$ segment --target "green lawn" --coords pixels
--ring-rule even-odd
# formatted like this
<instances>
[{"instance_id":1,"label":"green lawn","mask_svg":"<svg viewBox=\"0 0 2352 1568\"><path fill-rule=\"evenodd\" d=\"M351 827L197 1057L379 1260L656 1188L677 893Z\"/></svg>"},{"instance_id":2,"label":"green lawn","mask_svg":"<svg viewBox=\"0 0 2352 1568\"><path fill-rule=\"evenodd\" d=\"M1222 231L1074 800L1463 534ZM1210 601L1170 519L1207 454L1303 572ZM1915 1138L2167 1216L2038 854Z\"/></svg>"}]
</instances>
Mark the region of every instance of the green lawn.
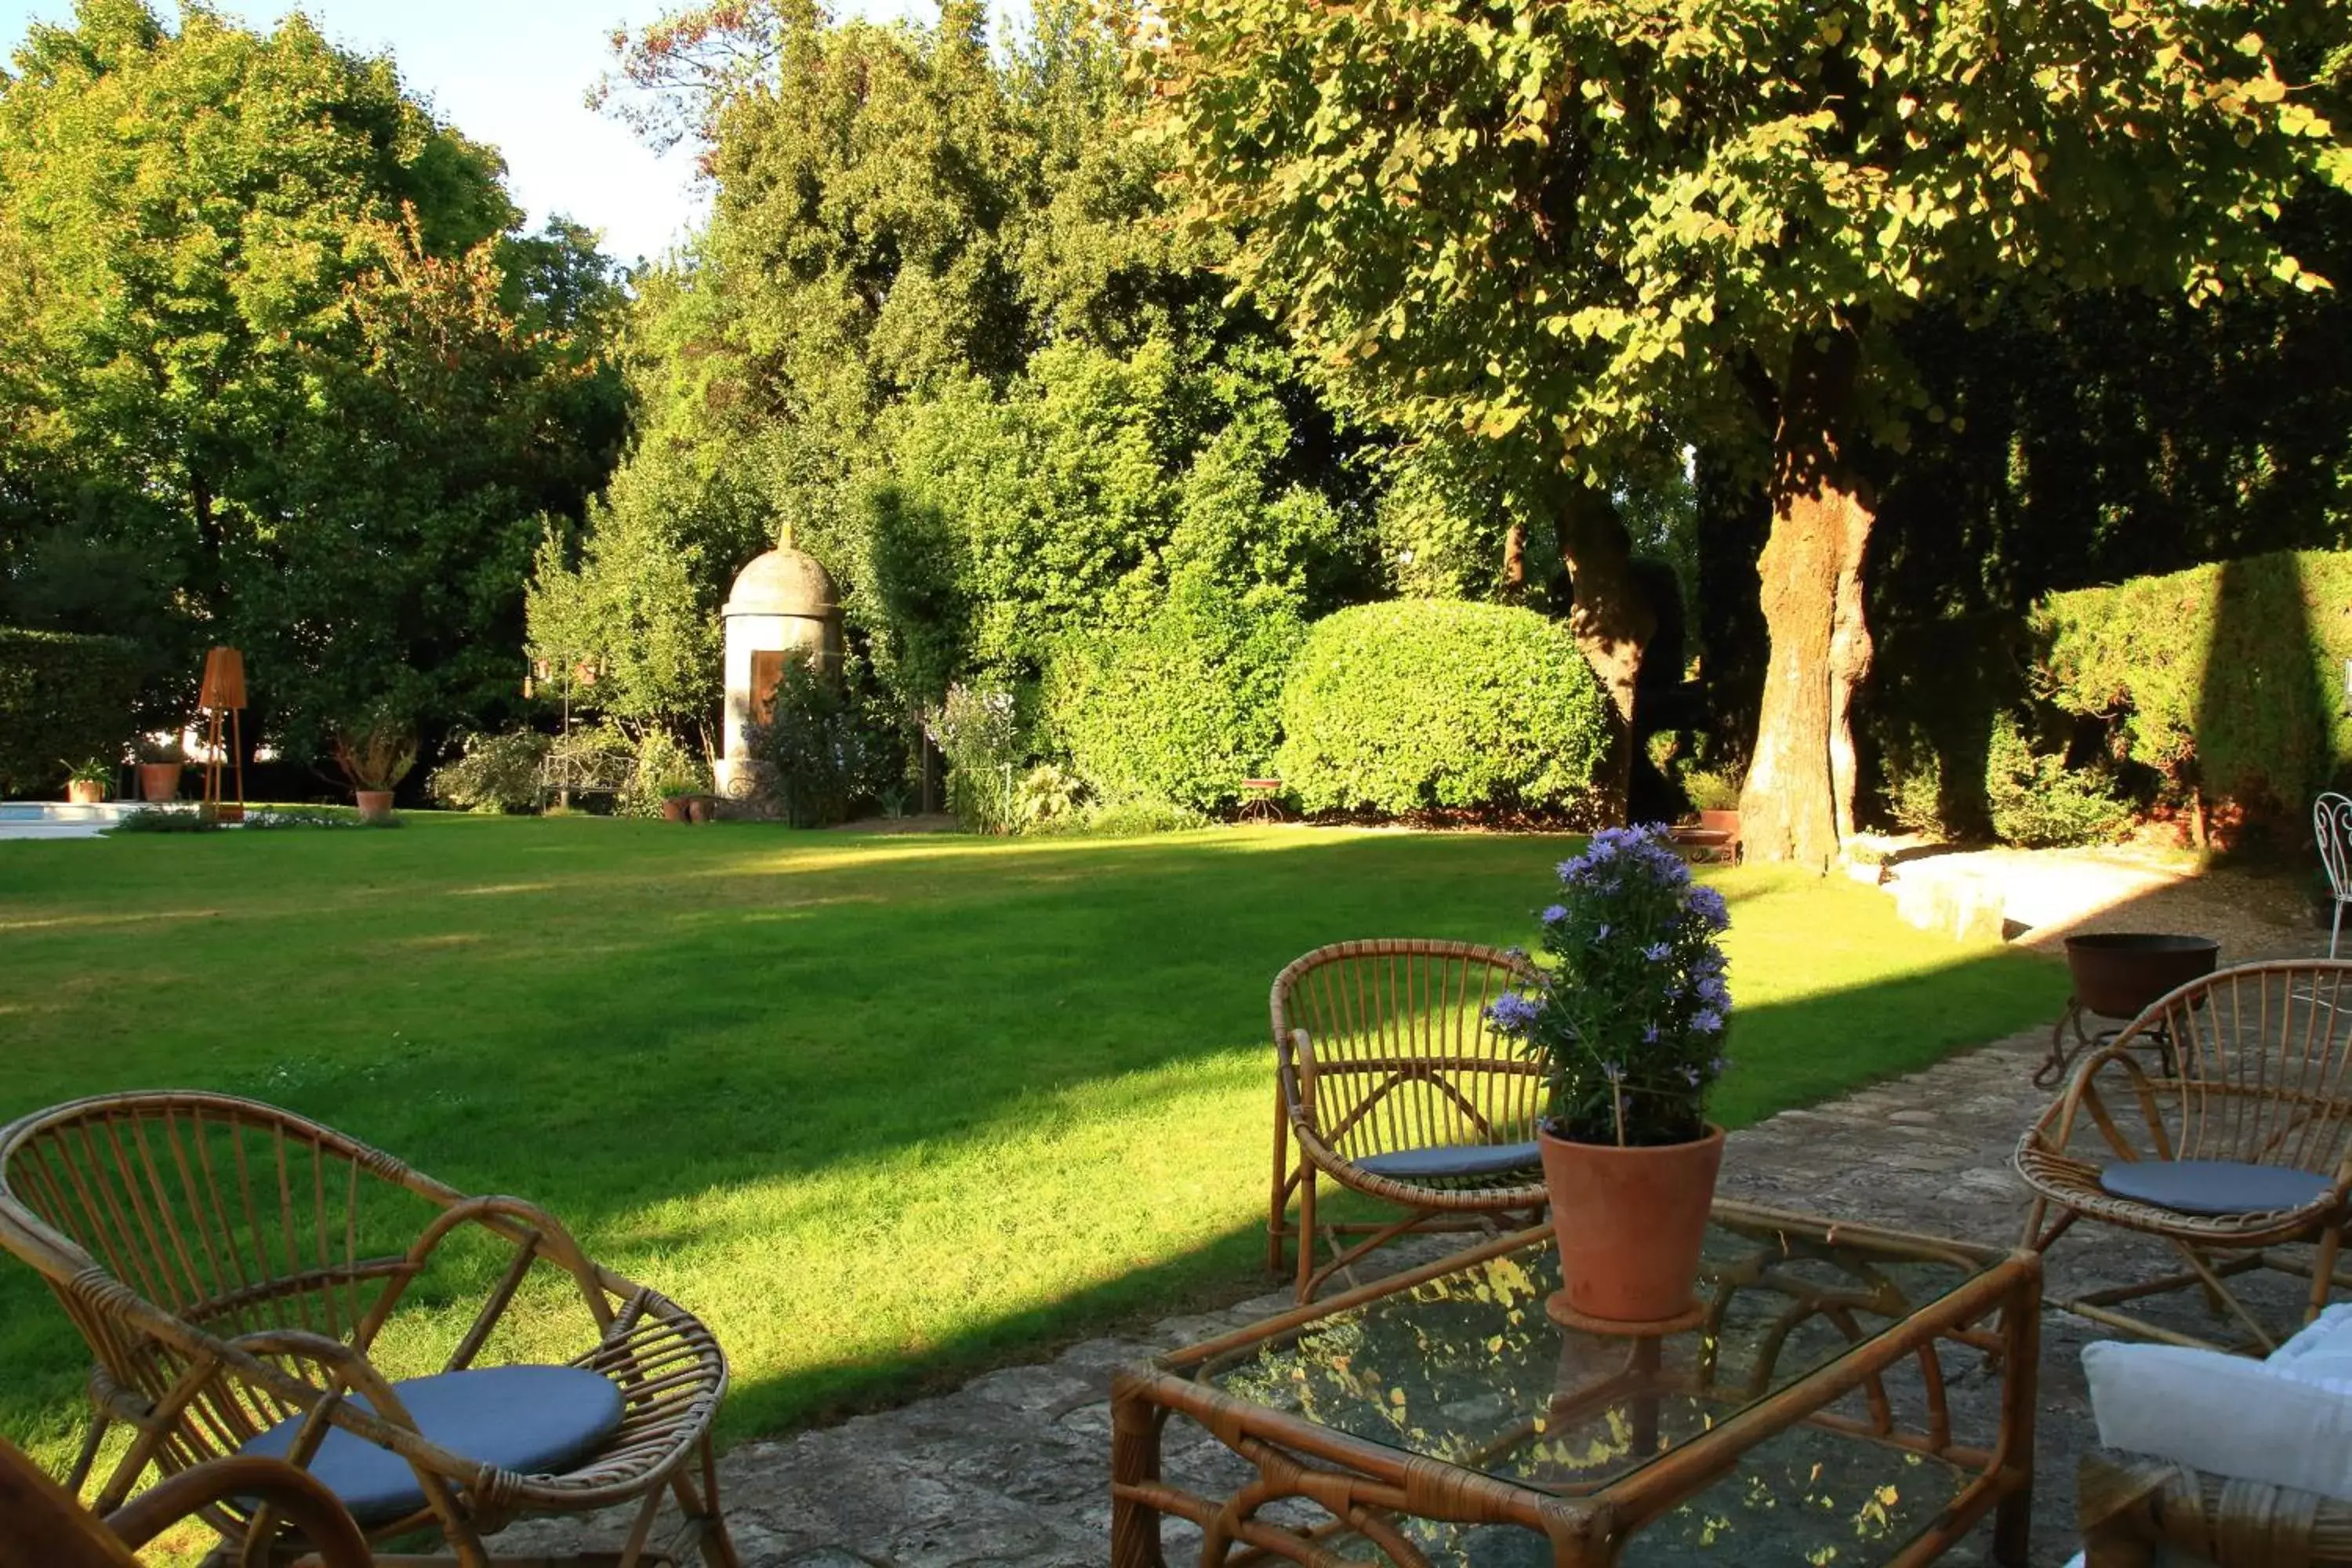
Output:
<instances>
[{"instance_id":1,"label":"green lawn","mask_svg":"<svg viewBox=\"0 0 2352 1568\"><path fill-rule=\"evenodd\" d=\"M215 1087L280 1102L376 1142L466 1189L523 1194L563 1215L595 1253L698 1310L718 1330L737 1373L723 1426L733 1436L775 1429L1186 1299L1258 1289L1272 1100L1265 996L1278 966L1325 940L1397 933L1525 943L1568 839L1237 829L1121 842L882 838L759 827L417 816L404 832L289 832L0 845L0 1117L93 1091L139 1086ZM1897 923L1889 900L1853 884L1738 870L1708 873L1732 901L1733 1070L1717 1109L1734 1126L2052 1016L2065 991L2062 968L2020 952L1957 946ZM77 1422L83 1355L61 1316L21 1267L0 1258L0 1429L56 1459Z\"/></svg>"}]
</instances>

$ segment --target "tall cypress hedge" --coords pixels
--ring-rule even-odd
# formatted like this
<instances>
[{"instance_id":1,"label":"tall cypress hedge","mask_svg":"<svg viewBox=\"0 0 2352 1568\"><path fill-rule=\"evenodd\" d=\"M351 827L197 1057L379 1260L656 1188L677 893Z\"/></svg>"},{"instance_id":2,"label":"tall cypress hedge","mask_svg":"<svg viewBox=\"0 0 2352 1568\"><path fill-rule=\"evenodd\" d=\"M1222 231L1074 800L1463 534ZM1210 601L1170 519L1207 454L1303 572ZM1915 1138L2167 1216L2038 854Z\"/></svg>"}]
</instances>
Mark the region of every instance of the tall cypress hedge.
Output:
<instances>
[{"instance_id":1,"label":"tall cypress hedge","mask_svg":"<svg viewBox=\"0 0 2352 1568\"><path fill-rule=\"evenodd\" d=\"M0 627L0 796L55 793L69 766L91 758L110 762L121 757L132 735L139 681L139 655L133 644L120 638Z\"/></svg>"},{"instance_id":2,"label":"tall cypress hedge","mask_svg":"<svg viewBox=\"0 0 2352 1568\"><path fill-rule=\"evenodd\" d=\"M1606 696L1564 625L1524 609L1465 602L1408 600L1345 609L1316 624L1294 663L1284 691L1280 773L1307 811L1366 810L1393 815L1431 808L1559 810L1582 802L1607 743Z\"/></svg>"},{"instance_id":3,"label":"tall cypress hedge","mask_svg":"<svg viewBox=\"0 0 2352 1568\"><path fill-rule=\"evenodd\" d=\"M2069 712L2107 720L2117 729L2129 758L2157 770L2177 789L2199 789L2209 798L2301 811L2315 790L2352 775L2352 703L2346 698L2346 661L2352 658L2352 552L2306 552L2266 554L2049 596L2033 609L2039 693Z\"/></svg>"}]
</instances>

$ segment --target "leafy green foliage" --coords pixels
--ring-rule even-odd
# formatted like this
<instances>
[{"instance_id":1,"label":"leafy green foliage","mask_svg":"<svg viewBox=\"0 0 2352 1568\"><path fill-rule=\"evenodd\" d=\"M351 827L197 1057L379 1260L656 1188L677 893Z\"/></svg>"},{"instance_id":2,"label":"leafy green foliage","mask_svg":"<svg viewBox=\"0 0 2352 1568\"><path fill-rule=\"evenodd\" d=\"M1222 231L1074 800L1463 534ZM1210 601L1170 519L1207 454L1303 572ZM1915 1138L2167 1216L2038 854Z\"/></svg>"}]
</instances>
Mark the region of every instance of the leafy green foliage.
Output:
<instances>
[{"instance_id":1,"label":"leafy green foliage","mask_svg":"<svg viewBox=\"0 0 2352 1568\"><path fill-rule=\"evenodd\" d=\"M466 736L459 756L432 771L426 788L433 800L455 809L491 815L530 811L539 805L541 772L550 748L550 738L533 731Z\"/></svg>"},{"instance_id":2,"label":"leafy green foliage","mask_svg":"<svg viewBox=\"0 0 2352 1568\"><path fill-rule=\"evenodd\" d=\"M2239 288L2324 289L2278 219L2312 185L2352 186L2352 158L2331 124L2351 14L2289 0L2219 6L2192 0L1985 0L1680 5L1519 0L1456 10L1295 0L1179 0L1167 8L1168 45L1149 62L1163 136L1195 227L1243 236L1232 269L1282 321L1347 405L1432 443L1473 442L1512 489L1538 498L1573 482L1613 491L1671 467L1687 442L1768 486L1773 522L1760 599L1775 645L1747 784L1750 850L1823 866L1851 813L1846 700L1869 667L1871 645L1858 591L1874 493L1856 465L1942 416L1904 356L1899 327L1925 305L1979 314L2005 300L2037 310L2073 290L2141 289L2207 304Z\"/></svg>"},{"instance_id":3,"label":"leafy green foliage","mask_svg":"<svg viewBox=\"0 0 2352 1568\"><path fill-rule=\"evenodd\" d=\"M122 639L0 627L0 795L26 795L51 792L69 769L59 757L121 757L130 742L141 667L136 647Z\"/></svg>"},{"instance_id":4,"label":"leafy green foliage","mask_svg":"<svg viewBox=\"0 0 2352 1568\"><path fill-rule=\"evenodd\" d=\"M845 820L860 778L866 741L838 679L827 675L803 655L786 658L774 695L772 721L746 727L750 752L761 764L765 784L786 822L796 827L822 826Z\"/></svg>"},{"instance_id":5,"label":"leafy green foliage","mask_svg":"<svg viewBox=\"0 0 2352 1568\"><path fill-rule=\"evenodd\" d=\"M627 784L614 798L615 815L629 816L652 816L659 814L664 801L676 795L709 793L713 785L710 772L701 758L684 746L667 729L656 724L644 729L636 735Z\"/></svg>"},{"instance_id":6,"label":"leafy green foliage","mask_svg":"<svg viewBox=\"0 0 2352 1568\"><path fill-rule=\"evenodd\" d=\"M1934 7L1863 0L1829 8L1766 1L1666 10L1625 0L1563 6L1520 0L1474 12L1322 6L1307 0L1189 0L1172 7L1156 78L1196 224L1244 232L1238 269L1278 301L1304 342L1391 418L1537 450L1538 470L1643 447L1652 420L1748 405L1735 377L1780 374L1794 344L1820 331L1884 326L1928 299L1956 298L1979 279L2178 281L2203 298L2252 275L2320 287L2283 252L2268 220L2309 172L2352 182L2352 161L2291 75L2307 42L2339 43L2342 25L2300 6L2059 0L2025 16L1993 0Z\"/></svg>"},{"instance_id":7,"label":"leafy green foliage","mask_svg":"<svg viewBox=\"0 0 2352 1568\"><path fill-rule=\"evenodd\" d=\"M105 830L106 835L132 834L138 835L205 833L225 831L226 826L212 813L195 810L173 810L152 806L146 806L125 814Z\"/></svg>"},{"instance_id":8,"label":"leafy green foliage","mask_svg":"<svg viewBox=\"0 0 2352 1568\"><path fill-rule=\"evenodd\" d=\"M1241 782L1269 768L1278 741L1282 685L1306 629L1284 604L1262 613L1222 588L1190 581L1138 627L1071 641L1055 659L1047 687L1046 721L1099 800L1110 804L1159 804L1202 814L1226 811L1239 800Z\"/></svg>"},{"instance_id":9,"label":"leafy green foliage","mask_svg":"<svg viewBox=\"0 0 2352 1568\"><path fill-rule=\"evenodd\" d=\"M530 612L534 647L591 656L615 673L594 697L618 713L696 724L718 703L709 619L733 571L787 524L841 584L850 642L904 713L935 709L953 683L1027 688L1065 638L1139 626L1182 574L1199 569L1245 591L1276 589L1310 615L1360 595L1370 574L1342 443L1261 320L1219 303L1224 286L1206 270L1230 242L1159 224L1160 153L1130 134L1142 88L1124 79L1137 14L1049 0L1018 35L991 48L977 5L949 5L935 26L839 21L794 3L688 6L619 44L611 104L654 136L703 141L718 191L711 224L692 255L645 277L625 357L645 416L627 466L581 541L559 536L541 557Z\"/></svg>"},{"instance_id":10,"label":"leafy green foliage","mask_svg":"<svg viewBox=\"0 0 2352 1568\"><path fill-rule=\"evenodd\" d=\"M948 763L949 802L961 825L968 831L994 834L1013 832L1018 826L1015 773L1028 754L1014 695L1010 691L957 685L951 687L927 725L928 734Z\"/></svg>"},{"instance_id":11,"label":"leafy green foliage","mask_svg":"<svg viewBox=\"0 0 2352 1568\"><path fill-rule=\"evenodd\" d=\"M892 452L896 512L873 514L869 538L904 557L913 538L924 538L923 559L957 576L926 583L932 611L904 634L886 619L883 637L900 663L933 680L949 648L981 674L1003 681L1034 678L1064 638L1087 629L1139 627L1177 581L1192 576L1219 582L1262 603L1325 604L1353 568L1347 524L1326 495L1286 480L1283 468L1299 435L1280 398L1269 356L1203 364L1156 339L1126 355L1071 343L1042 349L1001 397L969 381L908 408ZM913 575L876 563L871 580L893 585ZM903 601L904 590L886 589L886 605Z\"/></svg>"},{"instance_id":12,"label":"leafy green foliage","mask_svg":"<svg viewBox=\"0 0 2352 1568\"><path fill-rule=\"evenodd\" d=\"M2199 788L2209 796L2301 811L2310 794L2352 769L2352 718L2342 697L2347 662L2352 655L2352 553L2313 552L2264 555L2048 596L2031 617L2040 651L2035 676L2036 691L2065 712L2113 721L2126 758L2156 771L2177 795Z\"/></svg>"},{"instance_id":13,"label":"leafy green foliage","mask_svg":"<svg viewBox=\"0 0 2352 1568\"><path fill-rule=\"evenodd\" d=\"M1605 695L1564 628L1530 611L1468 603L1411 600L1340 611L1312 626L1284 686L1279 773L1309 812L1367 810L1397 816L1427 809L1560 811L1581 801L1606 744Z\"/></svg>"},{"instance_id":14,"label":"leafy green foliage","mask_svg":"<svg viewBox=\"0 0 2352 1568\"><path fill-rule=\"evenodd\" d=\"M618 290L582 230L501 238L518 216L499 186L498 159L404 95L393 63L337 49L298 13L267 36L192 5L171 32L142 0L83 0L71 27L33 26L0 96L0 349L13 416L0 421L0 566L11 599L66 630L123 629L142 640L165 686L149 717L178 717L201 644L226 641L247 650L262 736L299 757L316 756L352 710L385 695L397 670L414 673L415 718L433 725L494 716L511 696L522 577L543 511L574 512L611 460L620 430L619 386L600 366L597 342Z\"/></svg>"},{"instance_id":15,"label":"leafy green foliage","mask_svg":"<svg viewBox=\"0 0 2352 1568\"><path fill-rule=\"evenodd\" d=\"M1997 721L1989 743L1986 790L1994 833L2003 842L2031 847L2080 846L2112 840L2130 820L2130 806L2116 795L2112 780L2101 769L2068 767L2063 754L2036 754L2025 731L2013 716L2004 713Z\"/></svg>"}]
</instances>

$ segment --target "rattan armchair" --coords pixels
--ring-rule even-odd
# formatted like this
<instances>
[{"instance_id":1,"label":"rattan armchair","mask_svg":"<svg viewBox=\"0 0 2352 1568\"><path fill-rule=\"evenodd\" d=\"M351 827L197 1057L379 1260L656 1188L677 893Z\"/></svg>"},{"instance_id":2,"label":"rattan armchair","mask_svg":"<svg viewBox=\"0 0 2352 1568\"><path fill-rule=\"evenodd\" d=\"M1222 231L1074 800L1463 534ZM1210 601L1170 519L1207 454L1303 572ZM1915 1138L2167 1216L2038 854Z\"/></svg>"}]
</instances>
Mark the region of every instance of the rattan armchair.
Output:
<instances>
[{"instance_id":1,"label":"rattan armchair","mask_svg":"<svg viewBox=\"0 0 2352 1568\"><path fill-rule=\"evenodd\" d=\"M374 1561L362 1534L331 1493L312 1478L280 1460L256 1458L221 1458L180 1473L101 1521L81 1509L77 1500L5 1439L0 1439L0 1568L138 1568L137 1552L167 1528L232 1496L265 1500L296 1526L323 1568L373 1568Z\"/></svg>"},{"instance_id":2,"label":"rattan armchair","mask_svg":"<svg viewBox=\"0 0 2352 1568\"><path fill-rule=\"evenodd\" d=\"M2162 1238L2180 1255L2186 1270L2056 1302L2065 1310L2135 1336L2179 1344L2268 1353L2278 1339L2230 1287L2231 1279L2261 1268L2307 1277L2306 1321L2325 1305L2336 1276L2352 1173L2352 962L2312 961L2246 964L2195 979L2156 1001L2110 1043L2082 1058L2062 1092L2019 1142L2014 1165L2034 1193L2023 1241L2042 1252L2084 1218ZM2202 1290L2211 1314L2232 1320L2242 1335L2229 1343L2206 1340L2117 1310L2122 1304L2190 1287ZM2305 1243L2314 1249L2305 1257L2279 1250Z\"/></svg>"},{"instance_id":3,"label":"rattan armchair","mask_svg":"<svg viewBox=\"0 0 2352 1568\"><path fill-rule=\"evenodd\" d=\"M1328 1279L1397 1237L1417 1230L1517 1228L1538 1219L1547 1201L1533 1142L1543 1085L1540 1067L1489 1025L1484 1011L1498 995L1538 976L1524 956L1459 942L1381 940L1343 942L1312 951L1286 967L1272 984L1271 1021L1277 1062L1273 1187L1268 1218L1270 1269L1283 1270L1286 1245L1296 1236L1297 1300L1308 1301ZM1318 1223L1318 1175L1405 1211L1393 1221ZM1317 1265L1318 1237L1333 1256ZM1299 1205L1295 1228L1287 1213L1294 1194Z\"/></svg>"},{"instance_id":4,"label":"rattan armchair","mask_svg":"<svg viewBox=\"0 0 2352 1568\"><path fill-rule=\"evenodd\" d=\"M168 1479L225 1457L274 1452L331 1482L372 1540L436 1530L447 1545L438 1561L475 1568L495 1562L484 1540L520 1516L635 1505L623 1551L593 1559L621 1568L645 1563L659 1504L674 1494L684 1519L666 1557L734 1568L736 1558L719 1514L709 1430L727 1384L726 1363L711 1332L676 1303L593 1262L555 1218L514 1197L469 1197L332 1130L266 1104L201 1092L104 1095L42 1111L0 1130L0 1247L37 1269L92 1351L95 1419L69 1484L79 1491L110 1422L128 1424L133 1438L98 1495L99 1512L111 1512L152 1465ZM545 1467L474 1458L455 1445L465 1435L474 1453L527 1447L510 1427L548 1420L556 1387L602 1402L603 1422ZM238 1554L250 1540L275 1541L274 1508L265 1500L234 1494L207 1500L198 1512ZM429 1384L437 1401L471 1390L473 1426L422 1420ZM520 1366L569 1355L565 1366L520 1369L533 1394L511 1397ZM403 1310L413 1283L431 1279L420 1303ZM377 1484L359 1501L352 1481L363 1475Z\"/></svg>"},{"instance_id":5,"label":"rattan armchair","mask_svg":"<svg viewBox=\"0 0 2352 1568\"><path fill-rule=\"evenodd\" d=\"M2323 1568L2352 1564L2352 1503L2269 1484L2221 1479L2166 1461L2093 1452L2078 1463L2077 1515L2084 1543L2087 1568L2155 1568L2160 1549L2176 1563L2183 1557L2221 1568Z\"/></svg>"}]
</instances>

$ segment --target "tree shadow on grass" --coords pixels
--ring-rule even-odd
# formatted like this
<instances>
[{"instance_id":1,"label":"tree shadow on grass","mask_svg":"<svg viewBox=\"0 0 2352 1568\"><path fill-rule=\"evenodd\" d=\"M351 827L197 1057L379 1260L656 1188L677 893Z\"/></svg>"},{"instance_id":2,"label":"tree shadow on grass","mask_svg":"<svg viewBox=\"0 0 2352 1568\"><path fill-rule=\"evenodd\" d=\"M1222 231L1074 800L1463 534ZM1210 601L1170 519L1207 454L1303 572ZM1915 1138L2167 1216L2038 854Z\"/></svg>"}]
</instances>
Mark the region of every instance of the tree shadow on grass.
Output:
<instances>
[{"instance_id":1,"label":"tree shadow on grass","mask_svg":"<svg viewBox=\"0 0 2352 1568\"><path fill-rule=\"evenodd\" d=\"M927 1168L1015 1188L1035 1178L1001 1152L1019 1142L1034 1173L1127 1090L1235 1099L1231 1121L1159 1131L1158 1177L1125 1178L1095 1150L1099 1178L1066 1194L1072 1232L1109 1213L1108 1276L1076 1284L1053 1268L979 1315L912 1311L893 1342L803 1370L769 1371L774 1352L740 1353L731 1431L764 1430L960 1370L1037 1337L1077 1333L1197 1290L1258 1289L1249 1223L1172 1253L1149 1219L1154 1205L1227 1201L1181 1190L1186 1175L1226 1168L1180 1140L1222 1142L1246 1212L1263 1181L1273 1092L1261 1063L1265 983L1298 952L1342 937L1408 933L1501 943L1526 939L1561 840L1385 835L1235 834L1128 844L923 845L882 856L793 834L748 854L736 833L658 842L600 871L565 866L523 827L523 853L471 857L460 877L401 894L402 868L345 856L351 887L196 923L165 947L90 965L97 986L6 1079L6 1113L105 1088L165 1082L248 1092L352 1131L464 1188L519 1192L549 1205L609 1260L698 1306L694 1258L732 1268L761 1246L759 1196L834 1181L884 1219ZM1924 1061L2054 1010L2063 986L2047 963L1996 950L1865 985L1742 1009L1721 1110L1734 1123ZM82 1358L63 1321L22 1269L0 1269L0 1425L20 1434L57 1428L72 1412ZM1054 1246L1054 1199L1013 1232L984 1226L916 1258L844 1235L859 1269L914 1278L951 1249L967 1268ZM34 931L9 952L59 959L69 938ZM1771 891L1770 878L1743 873L1730 891L1742 906ZM755 1296L715 1312L741 1331L761 1305ZM1811 933L1792 932L1790 963L1821 962ZM941 1220L971 1225L972 1213L942 1202ZM1151 1127L1148 1104L1117 1110Z\"/></svg>"}]
</instances>

